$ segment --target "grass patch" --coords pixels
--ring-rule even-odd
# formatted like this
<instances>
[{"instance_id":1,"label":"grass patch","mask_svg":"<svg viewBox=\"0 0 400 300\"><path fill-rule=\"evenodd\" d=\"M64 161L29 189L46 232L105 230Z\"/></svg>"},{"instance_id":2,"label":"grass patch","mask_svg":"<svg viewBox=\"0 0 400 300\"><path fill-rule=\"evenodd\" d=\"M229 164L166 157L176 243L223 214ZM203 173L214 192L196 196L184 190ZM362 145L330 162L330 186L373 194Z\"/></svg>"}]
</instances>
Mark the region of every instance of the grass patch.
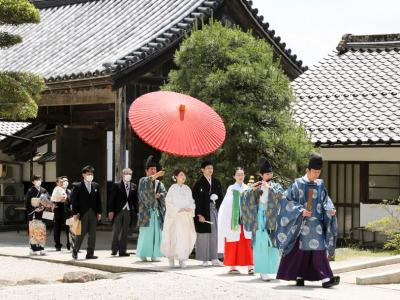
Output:
<instances>
[{"instance_id":1,"label":"grass patch","mask_svg":"<svg viewBox=\"0 0 400 300\"><path fill-rule=\"evenodd\" d=\"M396 254L392 251L378 249L374 250L370 250L355 248L356 247L351 247L349 248L337 248L336 251L335 260L338 261L343 261L357 258L370 257L386 257L391 256Z\"/></svg>"}]
</instances>

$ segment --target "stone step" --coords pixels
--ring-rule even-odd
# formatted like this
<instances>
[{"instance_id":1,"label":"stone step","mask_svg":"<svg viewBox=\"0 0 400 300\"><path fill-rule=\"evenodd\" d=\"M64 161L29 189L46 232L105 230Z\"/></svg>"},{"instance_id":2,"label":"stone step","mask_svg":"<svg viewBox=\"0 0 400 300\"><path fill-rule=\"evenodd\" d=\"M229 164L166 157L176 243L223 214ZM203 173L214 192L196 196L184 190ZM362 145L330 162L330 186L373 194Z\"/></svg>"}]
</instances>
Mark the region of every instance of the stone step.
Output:
<instances>
[{"instance_id":1,"label":"stone step","mask_svg":"<svg viewBox=\"0 0 400 300\"><path fill-rule=\"evenodd\" d=\"M333 272L336 274L344 273L359 270L378 267L383 266L395 264L399 264L400 262L400 255L396 255L396 256L387 257L368 261L344 265L342 266L336 266L332 268Z\"/></svg>"},{"instance_id":2,"label":"stone step","mask_svg":"<svg viewBox=\"0 0 400 300\"><path fill-rule=\"evenodd\" d=\"M361 276L357 276L356 279L356 284L359 285L364 285L385 284L396 284L400 283L400 269L396 267L396 270L392 270L375 274Z\"/></svg>"}]
</instances>

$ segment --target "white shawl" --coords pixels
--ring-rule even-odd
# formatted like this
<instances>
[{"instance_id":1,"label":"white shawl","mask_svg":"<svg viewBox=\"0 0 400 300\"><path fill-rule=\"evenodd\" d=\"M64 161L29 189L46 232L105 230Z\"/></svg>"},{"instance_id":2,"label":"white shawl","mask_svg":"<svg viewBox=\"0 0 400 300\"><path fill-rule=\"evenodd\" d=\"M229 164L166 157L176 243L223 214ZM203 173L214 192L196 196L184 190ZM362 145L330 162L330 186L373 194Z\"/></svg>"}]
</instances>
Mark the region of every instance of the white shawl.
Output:
<instances>
[{"instance_id":1,"label":"white shawl","mask_svg":"<svg viewBox=\"0 0 400 300\"><path fill-rule=\"evenodd\" d=\"M232 213L233 203L233 194L232 190L237 190L241 193L245 191L249 187L245 184L240 185L237 183L229 186L227 190L226 194L221 205L219 209L218 216L218 253L224 253L225 237L227 242L235 242L240 240L241 226L238 231L232 231L231 226ZM246 239L252 239L252 236L251 232L244 230L244 234Z\"/></svg>"}]
</instances>

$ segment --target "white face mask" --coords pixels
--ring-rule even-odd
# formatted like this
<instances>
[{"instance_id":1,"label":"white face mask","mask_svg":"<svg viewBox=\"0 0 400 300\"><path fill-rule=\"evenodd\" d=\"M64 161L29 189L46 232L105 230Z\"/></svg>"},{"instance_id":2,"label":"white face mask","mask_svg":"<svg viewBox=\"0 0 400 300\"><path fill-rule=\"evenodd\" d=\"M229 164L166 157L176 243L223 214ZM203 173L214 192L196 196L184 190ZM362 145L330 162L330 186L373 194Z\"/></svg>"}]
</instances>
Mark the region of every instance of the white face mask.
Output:
<instances>
[{"instance_id":1,"label":"white face mask","mask_svg":"<svg viewBox=\"0 0 400 300\"><path fill-rule=\"evenodd\" d=\"M40 187L42 182L40 181L42 180L37 180L33 182L34 186L38 188L39 187Z\"/></svg>"},{"instance_id":2,"label":"white face mask","mask_svg":"<svg viewBox=\"0 0 400 300\"><path fill-rule=\"evenodd\" d=\"M62 187L66 189L68 187L69 183L68 181L64 181L62 186L64 186Z\"/></svg>"},{"instance_id":3,"label":"white face mask","mask_svg":"<svg viewBox=\"0 0 400 300\"><path fill-rule=\"evenodd\" d=\"M92 182L93 180L93 175L87 175L86 177L85 175L85 180L89 182Z\"/></svg>"},{"instance_id":4,"label":"white face mask","mask_svg":"<svg viewBox=\"0 0 400 300\"><path fill-rule=\"evenodd\" d=\"M130 175L123 175L123 180L127 182L131 181L132 176Z\"/></svg>"}]
</instances>

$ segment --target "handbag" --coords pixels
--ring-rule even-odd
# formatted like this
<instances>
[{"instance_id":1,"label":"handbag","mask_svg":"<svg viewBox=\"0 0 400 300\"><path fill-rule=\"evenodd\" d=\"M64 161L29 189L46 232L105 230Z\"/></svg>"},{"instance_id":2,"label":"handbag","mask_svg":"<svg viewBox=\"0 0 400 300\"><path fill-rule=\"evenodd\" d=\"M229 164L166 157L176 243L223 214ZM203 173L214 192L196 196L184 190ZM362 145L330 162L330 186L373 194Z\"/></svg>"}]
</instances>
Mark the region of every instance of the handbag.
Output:
<instances>
[{"instance_id":1,"label":"handbag","mask_svg":"<svg viewBox=\"0 0 400 300\"><path fill-rule=\"evenodd\" d=\"M44 219L52 221L54 220L54 213L49 211L44 211L43 210L42 219Z\"/></svg>"},{"instance_id":2,"label":"handbag","mask_svg":"<svg viewBox=\"0 0 400 300\"><path fill-rule=\"evenodd\" d=\"M77 236L80 235L81 235L81 229L82 225L81 224L81 220L77 219L76 220L74 219L71 226L70 225L70 230L73 234Z\"/></svg>"}]
</instances>

